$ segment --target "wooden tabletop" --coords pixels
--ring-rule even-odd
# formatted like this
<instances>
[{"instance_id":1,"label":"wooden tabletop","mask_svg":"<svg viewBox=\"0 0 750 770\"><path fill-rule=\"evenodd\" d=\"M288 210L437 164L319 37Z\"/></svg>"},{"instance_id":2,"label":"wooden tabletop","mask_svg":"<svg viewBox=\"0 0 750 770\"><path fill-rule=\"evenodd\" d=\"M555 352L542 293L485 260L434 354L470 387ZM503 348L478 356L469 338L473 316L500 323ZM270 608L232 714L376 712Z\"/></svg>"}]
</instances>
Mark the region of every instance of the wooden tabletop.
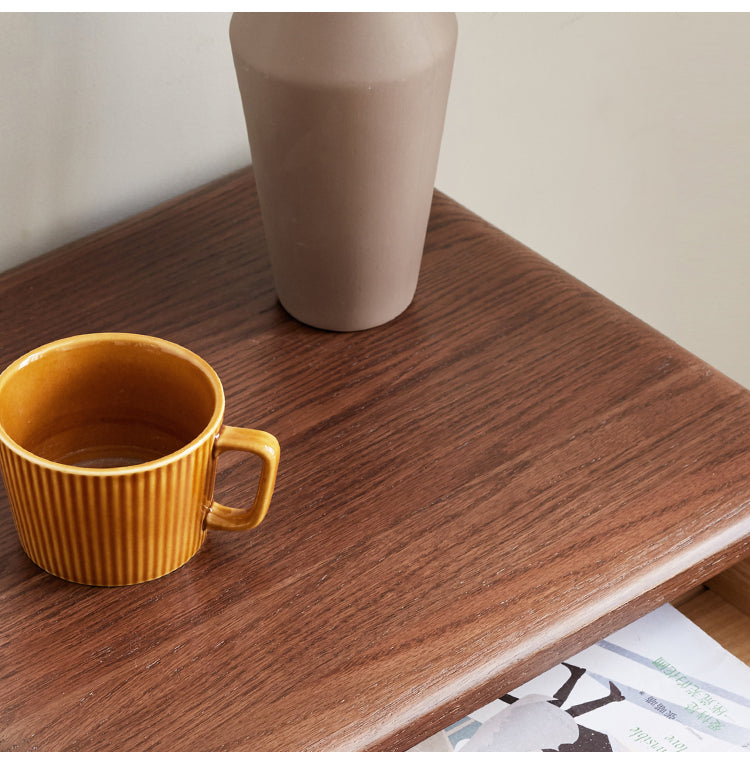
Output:
<instances>
[{"instance_id":1,"label":"wooden tabletop","mask_svg":"<svg viewBox=\"0 0 750 770\"><path fill-rule=\"evenodd\" d=\"M228 424L269 430L283 447L275 495L266 522L250 533L210 532L206 544L187 565L167 577L136 587L101 589L71 584L43 573L26 558L18 544L4 488L0 501L0 750L261 750L404 749L732 564L750 552L750 397L745 390L522 245L436 192L417 296L407 312L383 327L347 334L315 330L292 320L276 302L251 170L246 169L0 275L0 368L37 345L68 335L98 331L128 331L162 336L191 348L211 363L225 384ZM244 503L258 478L254 462L234 453L221 457L216 499L231 505Z\"/></svg>"}]
</instances>

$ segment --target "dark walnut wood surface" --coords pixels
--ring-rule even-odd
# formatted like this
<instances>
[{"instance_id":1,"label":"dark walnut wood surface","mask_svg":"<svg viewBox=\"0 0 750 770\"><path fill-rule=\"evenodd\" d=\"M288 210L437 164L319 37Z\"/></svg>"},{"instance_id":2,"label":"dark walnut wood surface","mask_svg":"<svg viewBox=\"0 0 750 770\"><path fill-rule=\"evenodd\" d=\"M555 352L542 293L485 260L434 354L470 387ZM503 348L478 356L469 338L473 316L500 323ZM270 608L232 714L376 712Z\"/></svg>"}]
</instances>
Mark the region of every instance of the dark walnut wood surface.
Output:
<instances>
[{"instance_id":1,"label":"dark walnut wood surface","mask_svg":"<svg viewBox=\"0 0 750 770\"><path fill-rule=\"evenodd\" d=\"M245 169L0 276L0 367L43 342L76 333L121 330L162 336L192 348L212 364L225 384L228 424L266 429L278 436L283 451L275 495L266 522L252 533L211 533L199 554L174 574L141 586L100 590L67 583L39 571L19 549L4 488L0 493L0 746L1 750L262 750L404 749L716 573L750 552L750 398L746 391L533 252L436 192L418 293L411 307L393 323L368 331L341 335L307 328L289 317L275 299L251 170ZM256 483L256 465L233 453L222 458L216 498L232 506L244 503Z\"/></svg>"}]
</instances>

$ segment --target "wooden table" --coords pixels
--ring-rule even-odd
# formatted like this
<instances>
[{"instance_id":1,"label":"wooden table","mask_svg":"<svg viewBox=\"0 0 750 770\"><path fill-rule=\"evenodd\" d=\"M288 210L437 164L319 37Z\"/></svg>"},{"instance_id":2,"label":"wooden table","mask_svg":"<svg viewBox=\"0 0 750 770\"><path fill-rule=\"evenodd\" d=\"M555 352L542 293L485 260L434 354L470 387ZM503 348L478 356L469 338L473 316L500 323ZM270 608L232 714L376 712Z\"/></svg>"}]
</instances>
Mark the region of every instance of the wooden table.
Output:
<instances>
[{"instance_id":1,"label":"wooden table","mask_svg":"<svg viewBox=\"0 0 750 770\"><path fill-rule=\"evenodd\" d=\"M171 576L140 586L104 590L71 584L44 574L27 559L18 545L4 488L0 494L0 748L7 750L263 750L404 749L729 566L750 551L750 397L744 389L444 195L436 192L418 292L411 308L389 325L356 334L330 333L303 326L288 316L275 300L251 169L245 169L0 276L0 367L40 343L82 332L122 330L162 336L192 348L212 364L225 383L228 423L261 428L277 434L283 449L276 491L267 520L253 533L212 533L196 557ZM216 497L230 505L243 503L256 480L254 461L230 454L222 458Z\"/></svg>"}]
</instances>

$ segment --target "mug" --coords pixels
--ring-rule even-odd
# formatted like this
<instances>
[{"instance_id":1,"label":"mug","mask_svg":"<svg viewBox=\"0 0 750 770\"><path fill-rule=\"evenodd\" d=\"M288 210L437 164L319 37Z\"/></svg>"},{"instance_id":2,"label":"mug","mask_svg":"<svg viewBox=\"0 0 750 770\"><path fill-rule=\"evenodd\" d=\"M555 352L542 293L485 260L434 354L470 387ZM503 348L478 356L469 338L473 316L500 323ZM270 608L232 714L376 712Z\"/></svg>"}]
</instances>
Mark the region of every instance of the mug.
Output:
<instances>
[{"instance_id":1,"label":"mug","mask_svg":"<svg viewBox=\"0 0 750 770\"><path fill-rule=\"evenodd\" d=\"M267 512L275 484L280 452L277 439L265 431L223 426L224 396L219 377L203 359L179 345L152 337L121 332L73 336L39 347L11 364L0 376L0 463L20 543L31 560L45 571L71 582L104 586L129 585L162 577L183 565L200 549L208 529L231 530L251 529L261 523ZM257 454L262 462L256 497L249 509L230 508L212 500L218 456L229 449Z\"/></svg>"}]
</instances>

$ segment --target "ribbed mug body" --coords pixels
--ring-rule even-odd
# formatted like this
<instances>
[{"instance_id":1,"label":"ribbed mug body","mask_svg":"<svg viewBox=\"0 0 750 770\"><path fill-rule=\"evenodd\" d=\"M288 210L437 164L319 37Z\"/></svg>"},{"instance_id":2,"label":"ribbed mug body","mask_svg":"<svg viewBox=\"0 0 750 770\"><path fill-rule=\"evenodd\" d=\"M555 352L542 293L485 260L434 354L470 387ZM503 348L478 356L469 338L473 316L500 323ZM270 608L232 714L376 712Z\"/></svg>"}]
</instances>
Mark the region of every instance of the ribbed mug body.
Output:
<instances>
[{"instance_id":1,"label":"ribbed mug body","mask_svg":"<svg viewBox=\"0 0 750 770\"><path fill-rule=\"evenodd\" d=\"M205 538L204 519L210 504L211 491L206 480L213 477L212 436L206 436L199 444L182 454L132 470L122 469L118 471L73 469L39 461L17 453L4 442L0 442L0 455L4 478L21 546L32 561L47 572L70 581L92 585L111 586L141 583L168 574L187 562L199 549Z\"/></svg>"}]
</instances>

